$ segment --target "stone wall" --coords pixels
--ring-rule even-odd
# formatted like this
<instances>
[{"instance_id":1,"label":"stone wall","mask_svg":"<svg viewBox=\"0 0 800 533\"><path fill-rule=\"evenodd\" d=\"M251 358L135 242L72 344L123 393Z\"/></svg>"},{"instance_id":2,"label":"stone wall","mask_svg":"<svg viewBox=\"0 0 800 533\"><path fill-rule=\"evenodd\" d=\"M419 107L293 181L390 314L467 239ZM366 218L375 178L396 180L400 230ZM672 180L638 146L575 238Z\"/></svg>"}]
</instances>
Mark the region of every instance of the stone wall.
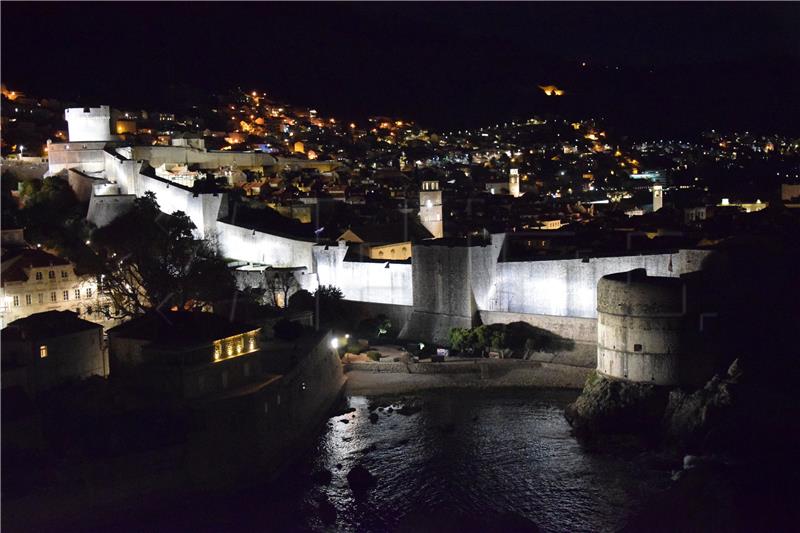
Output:
<instances>
[{"instance_id":1,"label":"stone wall","mask_svg":"<svg viewBox=\"0 0 800 533\"><path fill-rule=\"evenodd\" d=\"M514 262L498 262L497 273L485 300L477 302L480 309L527 314L565 316L593 318L597 316L597 281L605 275L644 267L649 275L675 277L702 269L703 261L710 252L702 250L681 250L675 253L650 254L563 260Z\"/></svg>"},{"instance_id":2,"label":"stone wall","mask_svg":"<svg viewBox=\"0 0 800 533\"><path fill-rule=\"evenodd\" d=\"M711 362L696 352L697 341L702 333L699 328L699 309L686 279L647 276L643 268L603 277L598 284L598 337L597 370L605 375L637 382L646 382L658 385L689 385L704 381Z\"/></svg>"},{"instance_id":3,"label":"stone wall","mask_svg":"<svg viewBox=\"0 0 800 533\"><path fill-rule=\"evenodd\" d=\"M220 221L215 221L215 234L222 252L225 257L238 260L269 265L275 267L302 267L311 268L313 261L312 250L314 243L266 233ZM212 213L209 207L206 212Z\"/></svg>"},{"instance_id":4,"label":"stone wall","mask_svg":"<svg viewBox=\"0 0 800 533\"><path fill-rule=\"evenodd\" d=\"M101 142L89 142L83 143L78 142L74 143L51 143L48 149L49 171L51 175L70 168L76 168L84 172L102 172L105 168L105 158L104 151L105 143Z\"/></svg>"},{"instance_id":5,"label":"stone wall","mask_svg":"<svg viewBox=\"0 0 800 533\"><path fill-rule=\"evenodd\" d=\"M375 317L379 315L384 315L391 321L394 332L399 332L409 319L414 307L407 305L401 305L343 300L342 304L349 319L356 325L362 320Z\"/></svg>"},{"instance_id":6,"label":"stone wall","mask_svg":"<svg viewBox=\"0 0 800 533\"><path fill-rule=\"evenodd\" d=\"M107 225L120 216L132 209L136 195L94 195L90 198L87 216L87 220L99 228Z\"/></svg>"},{"instance_id":7,"label":"stone wall","mask_svg":"<svg viewBox=\"0 0 800 533\"><path fill-rule=\"evenodd\" d=\"M48 170L48 163L25 161L20 161L9 159L2 159L3 172L9 176L21 181L42 179Z\"/></svg>"},{"instance_id":8,"label":"stone wall","mask_svg":"<svg viewBox=\"0 0 800 533\"><path fill-rule=\"evenodd\" d=\"M412 265L407 263L376 261L345 261L347 246L342 242L337 246L313 246L314 263L318 279L310 274L303 287L312 292L316 289L317 282L321 285L332 285L341 289L345 299L350 300L385 304L412 305Z\"/></svg>"}]
</instances>

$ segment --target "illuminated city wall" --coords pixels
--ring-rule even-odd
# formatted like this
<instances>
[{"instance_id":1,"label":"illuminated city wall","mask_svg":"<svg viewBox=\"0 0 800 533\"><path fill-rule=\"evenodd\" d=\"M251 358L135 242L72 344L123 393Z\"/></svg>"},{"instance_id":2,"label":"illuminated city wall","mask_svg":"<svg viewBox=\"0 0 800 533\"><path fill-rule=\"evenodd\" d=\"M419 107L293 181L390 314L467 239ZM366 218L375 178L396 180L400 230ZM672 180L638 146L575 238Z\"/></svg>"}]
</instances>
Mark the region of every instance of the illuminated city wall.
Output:
<instances>
[{"instance_id":1,"label":"illuminated city wall","mask_svg":"<svg viewBox=\"0 0 800 533\"><path fill-rule=\"evenodd\" d=\"M636 255L565 260L520 262L501 262L497 264L496 277L491 283L486 295L476 294L479 308L490 311L593 318L597 316L597 282L605 275L640 268L646 268L648 275L674 277L701 269L702 262L709 252L698 250L682 250L673 254ZM668 269L672 261L672 272Z\"/></svg>"},{"instance_id":2,"label":"illuminated city wall","mask_svg":"<svg viewBox=\"0 0 800 533\"><path fill-rule=\"evenodd\" d=\"M241 152L207 151L185 146L134 146L132 150L131 159L148 161L152 167L157 167L163 164L188 164L197 165L201 168L216 169L220 167L235 166L241 168L270 167L277 165L276 159L268 154L257 152Z\"/></svg>"},{"instance_id":3,"label":"illuminated city wall","mask_svg":"<svg viewBox=\"0 0 800 533\"><path fill-rule=\"evenodd\" d=\"M76 168L84 172L101 172L105 170L104 142L88 142L84 143L51 143L48 147L48 152L49 172L51 175L70 168Z\"/></svg>"},{"instance_id":4,"label":"illuminated city wall","mask_svg":"<svg viewBox=\"0 0 800 533\"><path fill-rule=\"evenodd\" d=\"M312 250L314 243L302 241L266 233L220 221L216 221L215 226L215 233L221 250L224 256L236 260L269 265L276 267L305 267L309 268L313 265Z\"/></svg>"},{"instance_id":5,"label":"illuminated city wall","mask_svg":"<svg viewBox=\"0 0 800 533\"><path fill-rule=\"evenodd\" d=\"M324 246L315 246L313 251L320 285L332 285L341 289L346 300L402 305L411 305L413 296L412 285L412 265L405 263L350 261L344 261L347 247L342 241L339 246L328 246L326 251ZM314 275L307 275L308 280L303 287L313 291L317 282Z\"/></svg>"}]
</instances>

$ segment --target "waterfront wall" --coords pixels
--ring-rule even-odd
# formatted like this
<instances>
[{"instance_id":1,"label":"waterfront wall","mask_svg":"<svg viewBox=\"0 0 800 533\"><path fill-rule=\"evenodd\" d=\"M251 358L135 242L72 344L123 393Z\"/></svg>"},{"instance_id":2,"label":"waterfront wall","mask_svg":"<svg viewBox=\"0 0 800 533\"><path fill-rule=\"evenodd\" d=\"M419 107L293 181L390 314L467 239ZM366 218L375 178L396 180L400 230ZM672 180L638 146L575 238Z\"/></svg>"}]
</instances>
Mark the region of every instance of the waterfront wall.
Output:
<instances>
[{"instance_id":1,"label":"waterfront wall","mask_svg":"<svg viewBox=\"0 0 800 533\"><path fill-rule=\"evenodd\" d=\"M291 371L245 395L227 397L201 407L201 416L206 430L189 444L186 464L202 465L205 461L213 464L210 468L198 468L187 471L192 483L216 486L245 478L259 479L288 463L300 451L304 450L304 443L317 432L336 399L340 396L345 380L338 354L330 348L331 336L330 332L316 336L309 342L303 342L287 348L298 361ZM266 367L270 358L278 355L267 351L264 355Z\"/></svg>"},{"instance_id":2,"label":"waterfront wall","mask_svg":"<svg viewBox=\"0 0 800 533\"><path fill-rule=\"evenodd\" d=\"M501 262L497 264L496 277L492 282L484 300L479 298L479 308L486 310L528 314L593 318L597 317L597 282L606 275L644 267L650 276L678 277L683 274L700 270L704 260L710 252L703 250L680 250L675 253L668 253L561 260L517 262Z\"/></svg>"}]
</instances>

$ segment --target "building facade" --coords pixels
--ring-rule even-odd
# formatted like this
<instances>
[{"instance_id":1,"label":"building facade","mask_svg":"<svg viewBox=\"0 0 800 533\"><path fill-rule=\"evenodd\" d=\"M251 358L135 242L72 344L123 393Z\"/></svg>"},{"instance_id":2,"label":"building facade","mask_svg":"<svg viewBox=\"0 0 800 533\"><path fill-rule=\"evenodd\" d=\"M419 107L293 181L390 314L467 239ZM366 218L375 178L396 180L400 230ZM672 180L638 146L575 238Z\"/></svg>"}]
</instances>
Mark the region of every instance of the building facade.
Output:
<instances>
[{"instance_id":1,"label":"building facade","mask_svg":"<svg viewBox=\"0 0 800 533\"><path fill-rule=\"evenodd\" d=\"M50 311L71 311L80 317L94 322L103 323L104 319L103 310L109 303L99 293L96 280L90 276L78 276L73 265L69 261L39 249L23 248L7 254L2 261L2 279L0 283L0 323L3 327L16 320L38 313Z\"/></svg>"},{"instance_id":2,"label":"building facade","mask_svg":"<svg viewBox=\"0 0 800 533\"><path fill-rule=\"evenodd\" d=\"M150 313L108 330L110 370L113 374L135 378L146 386L178 398L193 398L226 391L256 380L262 376L260 355L261 345L261 327L229 321L224 317L211 313L171 311L160 313Z\"/></svg>"},{"instance_id":3,"label":"building facade","mask_svg":"<svg viewBox=\"0 0 800 533\"><path fill-rule=\"evenodd\" d=\"M69 311L49 311L30 315L12 322L2 330L2 362L3 366L2 387L20 386L32 396L65 382L86 378L95 375L104 377L108 375L108 361L103 340L103 328L98 324L81 319L76 314Z\"/></svg>"}]
</instances>

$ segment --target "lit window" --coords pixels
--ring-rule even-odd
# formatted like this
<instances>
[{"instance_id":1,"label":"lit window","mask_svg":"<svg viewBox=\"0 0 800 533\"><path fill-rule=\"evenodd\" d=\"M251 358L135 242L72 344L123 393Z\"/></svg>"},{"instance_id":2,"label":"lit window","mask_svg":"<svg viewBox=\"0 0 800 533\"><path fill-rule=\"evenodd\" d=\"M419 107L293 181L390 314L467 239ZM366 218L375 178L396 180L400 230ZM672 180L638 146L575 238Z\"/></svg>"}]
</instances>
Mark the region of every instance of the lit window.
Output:
<instances>
[{"instance_id":1,"label":"lit window","mask_svg":"<svg viewBox=\"0 0 800 533\"><path fill-rule=\"evenodd\" d=\"M48 272L48 278L51 279L55 279L55 272L51 270L51 271Z\"/></svg>"},{"instance_id":2,"label":"lit window","mask_svg":"<svg viewBox=\"0 0 800 533\"><path fill-rule=\"evenodd\" d=\"M13 305L15 306L19 306L20 302L19 296L15 296L17 295L13 296Z\"/></svg>"},{"instance_id":3,"label":"lit window","mask_svg":"<svg viewBox=\"0 0 800 533\"><path fill-rule=\"evenodd\" d=\"M26 305L31 305L32 303L32 296L29 294L27 294L26 297Z\"/></svg>"},{"instance_id":4,"label":"lit window","mask_svg":"<svg viewBox=\"0 0 800 533\"><path fill-rule=\"evenodd\" d=\"M221 346L219 343L215 343L214 346L214 357L215 361L220 359L221 355Z\"/></svg>"},{"instance_id":5,"label":"lit window","mask_svg":"<svg viewBox=\"0 0 800 533\"><path fill-rule=\"evenodd\" d=\"M228 343L227 345L227 349L226 351L228 356L232 356L233 354L233 348L232 343Z\"/></svg>"},{"instance_id":6,"label":"lit window","mask_svg":"<svg viewBox=\"0 0 800 533\"><path fill-rule=\"evenodd\" d=\"M68 290L64 290L62 294L64 302L69 300L69 292Z\"/></svg>"},{"instance_id":7,"label":"lit window","mask_svg":"<svg viewBox=\"0 0 800 533\"><path fill-rule=\"evenodd\" d=\"M41 345L39 348L40 359L41 358L46 358L48 355L48 349L46 345Z\"/></svg>"},{"instance_id":8,"label":"lit window","mask_svg":"<svg viewBox=\"0 0 800 533\"><path fill-rule=\"evenodd\" d=\"M74 291L74 295L75 299L80 299L80 289L75 289Z\"/></svg>"},{"instance_id":9,"label":"lit window","mask_svg":"<svg viewBox=\"0 0 800 533\"><path fill-rule=\"evenodd\" d=\"M43 275L42 272L36 272L35 275L35 279L37 280L41 280L43 279Z\"/></svg>"},{"instance_id":10,"label":"lit window","mask_svg":"<svg viewBox=\"0 0 800 533\"><path fill-rule=\"evenodd\" d=\"M249 350L253 351L253 350L257 349L255 347L255 339L253 338L252 337L249 341Z\"/></svg>"}]
</instances>

